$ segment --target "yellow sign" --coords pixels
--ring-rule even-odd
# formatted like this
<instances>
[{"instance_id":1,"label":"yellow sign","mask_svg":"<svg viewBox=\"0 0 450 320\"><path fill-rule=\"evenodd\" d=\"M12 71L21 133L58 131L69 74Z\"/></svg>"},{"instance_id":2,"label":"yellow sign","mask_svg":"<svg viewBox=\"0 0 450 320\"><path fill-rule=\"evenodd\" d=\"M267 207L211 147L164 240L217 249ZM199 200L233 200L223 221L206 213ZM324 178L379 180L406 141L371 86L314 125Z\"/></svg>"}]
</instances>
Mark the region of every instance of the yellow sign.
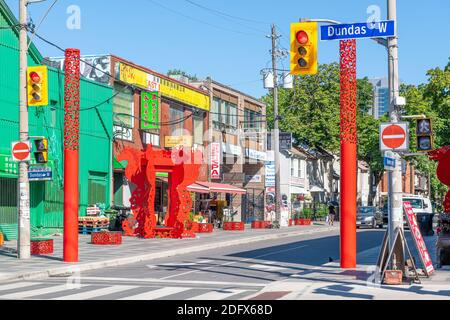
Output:
<instances>
[{"instance_id":1,"label":"yellow sign","mask_svg":"<svg viewBox=\"0 0 450 320\"><path fill-rule=\"evenodd\" d=\"M165 147L168 148L176 147L182 145L180 146L192 147L193 143L193 137L191 136L165 136Z\"/></svg>"},{"instance_id":2,"label":"yellow sign","mask_svg":"<svg viewBox=\"0 0 450 320\"><path fill-rule=\"evenodd\" d=\"M165 79L161 79L160 91L162 95L182 102L195 107L208 111L210 110L210 99L209 95L198 92L182 85Z\"/></svg>"},{"instance_id":3,"label":"yellow sign","mask_svg":"<svg viewBox=\"0 0 450 320\"><path fill-rule=\"evenodd\" d=\"M142 87L147 89L151 91L160 91L160 78L133 67L130 66L123 63L119 63L119 79L124 82Z\"/></svg>"}]
</instances>

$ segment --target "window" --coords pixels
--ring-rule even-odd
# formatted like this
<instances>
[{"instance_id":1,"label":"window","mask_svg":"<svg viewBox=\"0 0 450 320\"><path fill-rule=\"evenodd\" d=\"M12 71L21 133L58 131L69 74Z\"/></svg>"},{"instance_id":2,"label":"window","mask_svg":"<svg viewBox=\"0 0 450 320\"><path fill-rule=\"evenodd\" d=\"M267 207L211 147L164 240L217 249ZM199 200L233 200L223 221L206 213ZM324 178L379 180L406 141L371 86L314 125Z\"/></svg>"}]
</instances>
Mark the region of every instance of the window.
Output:
<instances>
[{"instance_id":1,"label":"window","mask_svg":"<svg viewBox=\"0 0 450 320\"><path fill-rule=\"evenodd\" d=\"M193 116L193 139L195 144L197 144L202 145L203 143L204 120L204 116L202 115L200 116Z\"/></svg>"},{"instance_id":2,"label":"window","mask_svg":"<svg viewBox=\"0 0 450 320\"><path fill-rule=\"evenodd\" d=\"M144 130L143 135L143 140L144 144L150 144L154 146L160 146L160 137L158 134L154 134L149 132L145 132Z\"/></svg>"},{"instance_id":3,"label":"window","mask_svg":"<svg viewBox=\"0 0 450 320\"><path fill-rule=\"evenodd\" d=\"M301 177L301 173L302 169L301 171L302 161L300 160L298 160L297 177L301 178L299 177Z\"/></svg>"},{"instance_id":4,"label":"window","mask_svg":"<svg viewBox=\"0 0 450 320\"><path fill-rule=\"evenodd\" d=\"M229 127L233 128L237 128L237 107L235 104L222 100L218 98L213 98L213 104L211 112L212 112L212 118L213 122L225 124Z\"/></svg>"},{"instance_id":5,"label":"window","mask_svg":"<svg viewBox=\"0 0 450 320\"><path fill-rule=\"evenodd\" d=\"M113 101L113 111L115 115L114 118L114 124L122 126L128 128L133 128L134 120L134 99L132 90L122 85L116 84L115 83L114 88L115 91Z\"/></svg>"},{"instance_id":6,"label":"window","mask_svg":"<svg viewBox=\"0 0 450 320\"><path fill-rule=\"evenodd\" d=\"M170 125L170 135L172 136L181 135L183 134L184 122L182 120L184 116L184 112L183 109L172 106L170 106L170 122L178 122Z\"/></svg>"},{"instance_id":7,"label":"window","mask_svg":"<svg viewBox=\"0 0 450 320\"><path fill-rule=\"evenodd\" d=\"M244 124L244 128L247 129L260 129L261 127L261 114L251 110L247 109L245 109L244 114L245 121Z\"/></svg>"},{"instance_id":8,"label":"window","mask_svg":"<svg viewBox=\"0 0 450 320\"><path fill-rule=\"evenodd\" d=\"M114 204L117 206L122 206L123 204L123 174L121 173L114 173Z\"/></svg>"}]
</instances>

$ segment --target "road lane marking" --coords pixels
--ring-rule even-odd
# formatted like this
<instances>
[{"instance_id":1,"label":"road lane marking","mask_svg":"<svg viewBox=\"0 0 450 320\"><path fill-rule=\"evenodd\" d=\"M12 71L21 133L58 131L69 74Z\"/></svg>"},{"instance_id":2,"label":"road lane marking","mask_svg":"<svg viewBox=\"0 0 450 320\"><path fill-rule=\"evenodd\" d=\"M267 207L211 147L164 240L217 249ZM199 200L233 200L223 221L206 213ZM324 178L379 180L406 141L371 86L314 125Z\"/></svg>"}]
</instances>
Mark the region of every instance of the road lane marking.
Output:
<instances>
[{"instance_id":1,"label":"road lane marking","mask_svg":"<svg viewBox=\"0 0 450 320\"><path fill-rule=\"evenodd\" d=\"M287 269L286 267L279 266L275 266L259 264L253 264L255 265L250 265L249 268L254 269L256 269L266 271L277 271Z\"/></svg>"},{"instance_id":2,"label":"road lane marking","mask_svg":"<svg viewBox=\"0 0 450 320\"><path fill-rule=\"evenodd\" d=\"M42 284L44 283L30 282L18 282L9 284L1 285L0 286L0 291L5 291L9 290L16 289L38 285Z\"/></svg>"},{"instance_id":3,"label":"road lane marking","mask_svg":"<svg viewBox=\"0 0 450 320\"><path fill-rule=\"evenodd\" d=\"M28 291L24 291L0 296L1 299L26 299L30 297L48 294L64 291L69 290L77 290L75 289L69 289L66 283L63 285L53 286L45 288L37 289Z\"/></svg>"},{"instance_id":4,"label":"road lane marking","mask_svg":"<svg viewBox=\"0 0 450 320\"><path fill-rule=\"evenodd\" d=\"M97 289L85 292L67 295L52 299L53 300L85 300L99 297L119 292L121 292L132 289L137 288L139 287L137 286L116 285L110 287Z\"/></svg>"},{"instance_id":5,"label":"road lane marking","mask_svg":"<svg viewBox=\"0 0 450 320\"><path fill-rule=\"evenodd\" d=\"M212 291L203 294L192 297L186 300L223 300L229 297L245 292L247 290L240 290L220 289L222 290Z\"/></svg>"},{"instance_id":6,"label":"road lane marking","mask_svg":"<svg viewBox=\"0 0 450 320\"><path fill-rule=\"evenodd\" d=\"M135 295L119 299L117 300L152 300L179 293L189 290L193 289L192 288L180 287L166 287L159 289L150 291Z\"/></svg>"},{"instance_id":7,"label":"road lane marking","mask_svg":"<svg viewBox=\"0 0 450 320\"><path fill-rule=\"evenodd\" d=\"M241 262L245 262L251 260L260 258L276 254L283 252L289 251L306 247L309 245L300 245L302 246L298 246L291 248L285 249L273 252L268 253L253 257L244 259L242 260L233 261L208 267L197 269L199 270L193 270L182 273L169 276L161 278L161 280L165 280L176 277L182 276L193 273L211 269L214 268L218 268L229 265Z\"/></svg>"}]
</instances>

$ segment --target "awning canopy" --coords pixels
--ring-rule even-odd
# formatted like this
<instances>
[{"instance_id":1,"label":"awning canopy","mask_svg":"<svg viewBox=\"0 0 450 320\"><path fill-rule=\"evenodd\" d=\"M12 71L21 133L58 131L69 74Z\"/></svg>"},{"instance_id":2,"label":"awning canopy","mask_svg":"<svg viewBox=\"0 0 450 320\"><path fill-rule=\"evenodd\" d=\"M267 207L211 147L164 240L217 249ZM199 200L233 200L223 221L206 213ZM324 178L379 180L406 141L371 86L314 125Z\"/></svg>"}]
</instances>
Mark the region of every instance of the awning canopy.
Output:
<instances>
[{"instance_id":1,"label":"awning canopy","mask_svg":"<svg viewBox=\"0 0 450 320\"><path fill-rule=\"evenodd\" d=\"M209 188L210 192L226 193L237 194L246 194L247 192L246 190L232 185L219 183L209 182L205 182L201 181L203 182L196 182L198 183Z\"/></svg>"},{"instance_id":2,"label":"awning canopy","mask_svg":"<svg viewBox=\"0 0 450 320\"><path fill-rule=\"evenodd\" d=\"M213 182L197 181L187 187L188 191L192 192L201 193L206 193L215 192L219 193L242 194L246 194L247 192L246 190L229 184L215 183ZM157 180L164 181L162 182L168 183L168 178L164 177L157 177Z\"/></svg>"}]
</instances>

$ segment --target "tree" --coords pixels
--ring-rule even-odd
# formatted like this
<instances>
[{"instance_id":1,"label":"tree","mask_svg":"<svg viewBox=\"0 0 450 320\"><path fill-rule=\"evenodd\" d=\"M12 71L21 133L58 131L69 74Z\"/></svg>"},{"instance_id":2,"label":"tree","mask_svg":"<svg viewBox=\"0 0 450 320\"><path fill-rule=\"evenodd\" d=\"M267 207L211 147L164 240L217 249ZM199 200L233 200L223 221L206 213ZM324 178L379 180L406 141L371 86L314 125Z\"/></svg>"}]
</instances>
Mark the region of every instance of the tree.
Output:
<instances>
[{"instance_id":1,"label":"tree","mask_svg":"<svg viewBox=\"0 0 450 320\"><path fill-rule=\"evenodd\" d=\"M192 75L182 70L178 69L170 69L167 73L168 76L178 75L187 77L190 81L198 81L198 79L196 75Z\"/></svg>"}]
</instances>

